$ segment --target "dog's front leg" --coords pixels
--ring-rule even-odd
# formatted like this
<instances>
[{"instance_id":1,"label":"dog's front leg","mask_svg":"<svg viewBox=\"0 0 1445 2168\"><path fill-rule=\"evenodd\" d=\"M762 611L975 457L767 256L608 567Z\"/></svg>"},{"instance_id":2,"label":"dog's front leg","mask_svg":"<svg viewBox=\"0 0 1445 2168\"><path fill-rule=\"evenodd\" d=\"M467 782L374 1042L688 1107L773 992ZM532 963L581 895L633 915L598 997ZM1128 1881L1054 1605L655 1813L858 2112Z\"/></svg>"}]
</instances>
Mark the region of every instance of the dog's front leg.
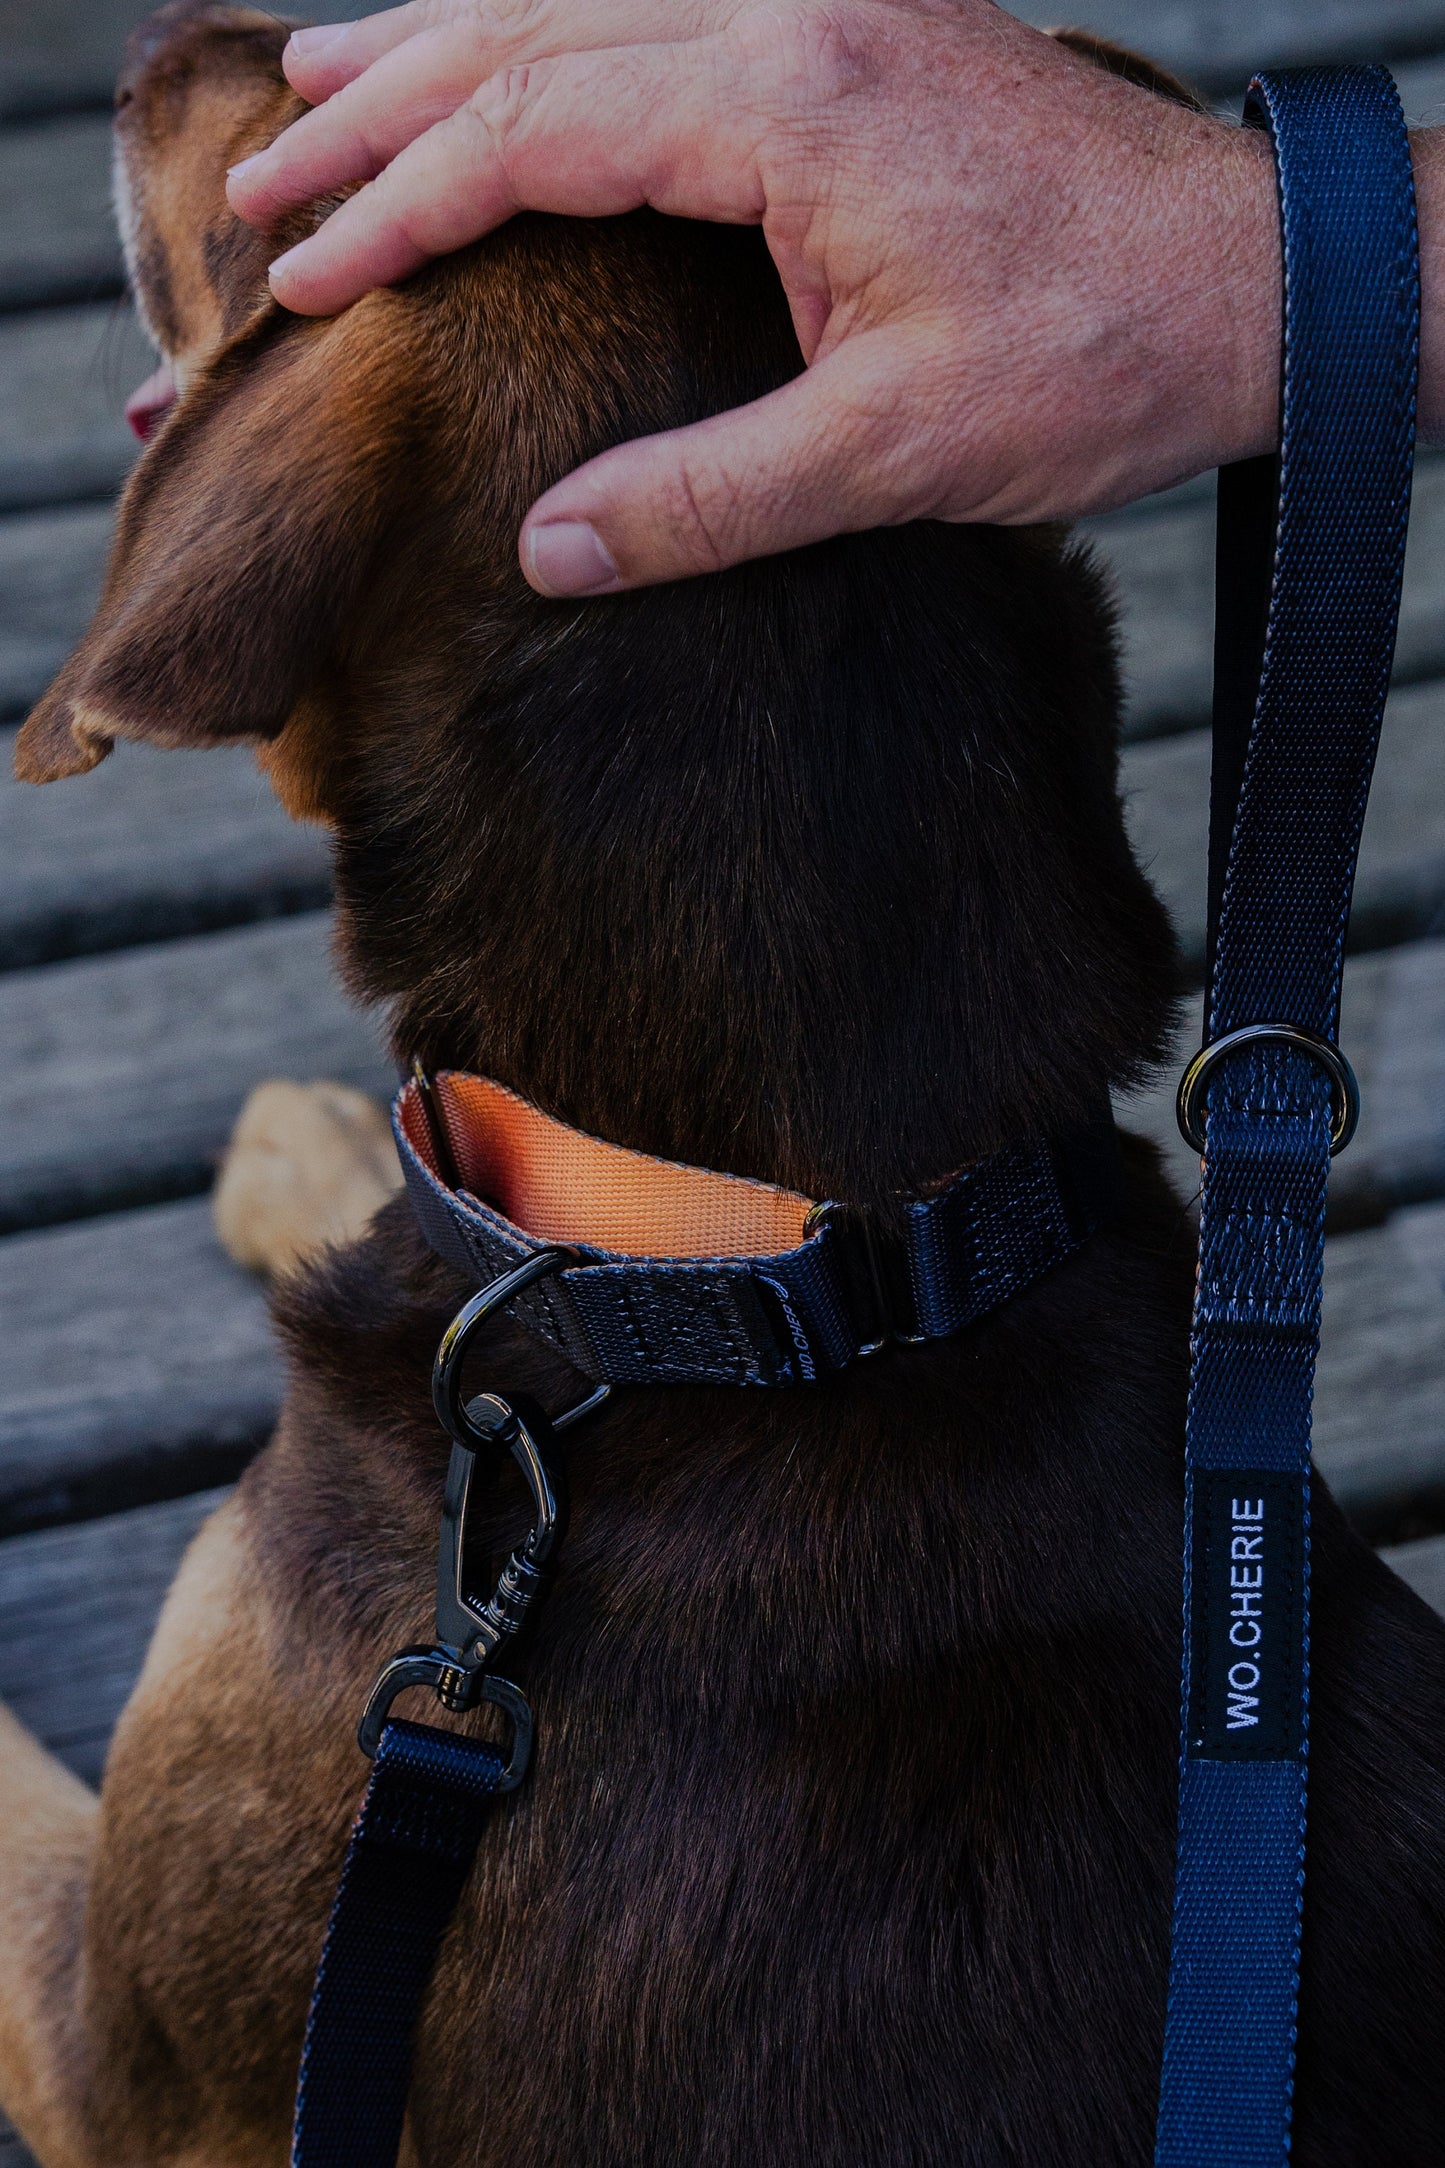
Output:
<instances>
[{"instance_id":1,"label":"dog's front leg","mask_svg":"<svg viewBox=\"0 0 1445 2168\"><path fill-rule=\"evenodd\" d=\"M77 2094L79 1981L85 1910L99 1819L99 1804L94 1794L41 1746L7 1709L0 1705L0 2103L45 2168L94 2168Z\"/></svg>"}]
</instances>

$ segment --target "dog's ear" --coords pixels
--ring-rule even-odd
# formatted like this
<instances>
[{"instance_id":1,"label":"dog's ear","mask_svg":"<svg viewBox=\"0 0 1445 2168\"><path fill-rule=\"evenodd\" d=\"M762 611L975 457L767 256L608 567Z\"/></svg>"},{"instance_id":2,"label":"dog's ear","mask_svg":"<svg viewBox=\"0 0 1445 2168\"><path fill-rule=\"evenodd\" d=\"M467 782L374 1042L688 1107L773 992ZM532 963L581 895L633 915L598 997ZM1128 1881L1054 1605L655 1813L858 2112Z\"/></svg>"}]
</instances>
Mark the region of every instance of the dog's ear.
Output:
<instances>
[{"instance_id":1,"label":"dog's ear","mask_svg":"<svg viewBox=\"0 0 1445 2168\"><path fill-rule=\"evenodd\" d=\"M1208 104L1195 91L1157 63L1118 44L1086 30L1061 28L1050 32L1055 39L1091 63L1140 87L1197 112L1207 112Z\"/></svg>"},{"instance_id":2,"label":"dog's ear","mask_svg":"<svg viewBox=\"0 0 1445 2168\"><path fill-rule=\"evenodd\" d=\"M273 739L326 665L368 575L399 494L417 383L405 305L396 293L376 293L330 322L306 322L269 309L225 350L190 389L143 458L123 499L102 597L89 631L20 732L15 771L24 780L42 782L83 772L105 757L118 737L183 748L235 739Z\"/></svg>"}]
</instances>

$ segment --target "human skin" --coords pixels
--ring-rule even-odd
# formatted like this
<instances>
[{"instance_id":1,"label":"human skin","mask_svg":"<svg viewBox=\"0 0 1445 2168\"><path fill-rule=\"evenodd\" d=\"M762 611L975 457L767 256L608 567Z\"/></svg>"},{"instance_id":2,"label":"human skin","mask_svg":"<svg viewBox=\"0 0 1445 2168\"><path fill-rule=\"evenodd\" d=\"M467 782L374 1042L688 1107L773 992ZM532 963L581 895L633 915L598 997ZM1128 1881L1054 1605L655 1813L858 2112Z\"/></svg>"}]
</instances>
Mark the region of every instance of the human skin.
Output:
<instances>
[{"instance_id":1,"label":"human skin","mask_svg":"<svg viewBox=\"0 0 1445 2168\"><path fill-rule=\"evenodd\" d=\"M1175 105L1108 74L984 0L418 0L376 17L296 33L285 54L288 78L314 109L230 176L232 208L263 229L318 195L356 191L270 271L276 298L298 313L329 314L482 235L521 209L597 217L636 209L761 225L788 296L806 369L757 403L695 426L613 448L556 484L532 507L519 537L523 572L545 594L594 594L702 572L846 531L923 517L1016 523L1078 518L1273 446L1278 428L1281 273L1273 163L1263 137ZM1426 290L1422 422L1433 433L1445 422L1445 130L1415 136Z\"/></svg>"}]
</instances>

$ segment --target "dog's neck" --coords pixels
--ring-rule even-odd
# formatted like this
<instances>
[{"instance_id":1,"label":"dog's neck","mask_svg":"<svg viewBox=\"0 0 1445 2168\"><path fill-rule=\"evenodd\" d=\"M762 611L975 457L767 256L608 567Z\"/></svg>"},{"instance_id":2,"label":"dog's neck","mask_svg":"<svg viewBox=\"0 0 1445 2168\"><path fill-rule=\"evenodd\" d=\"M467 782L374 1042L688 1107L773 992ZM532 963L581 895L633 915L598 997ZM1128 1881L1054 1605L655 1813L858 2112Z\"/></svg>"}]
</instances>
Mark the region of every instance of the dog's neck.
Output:
<instances>
[{"instance_id":1,"label":"dog's neck","mask_svg":"<svg viewBox=\"0 0 1445 2168\"><path fill-rule=\"evenodd\" d=\"M399 1052L492 1075L579 1128L656 1155L758 1176L809 1194L883 1202L1020 1137L1069 1128L1154 1053L1168 1001L1172 956L1162 916L1127 852L1113 774L1117 690L1108 632L1092 577L1050 538L922 525L840 542L709 581L573 609L516 596L485 692L424 733L399 713L380 728L388 753L358 773L340 817L339 883L355 980L396 1001Z\"/></svg>"}]
</instances>

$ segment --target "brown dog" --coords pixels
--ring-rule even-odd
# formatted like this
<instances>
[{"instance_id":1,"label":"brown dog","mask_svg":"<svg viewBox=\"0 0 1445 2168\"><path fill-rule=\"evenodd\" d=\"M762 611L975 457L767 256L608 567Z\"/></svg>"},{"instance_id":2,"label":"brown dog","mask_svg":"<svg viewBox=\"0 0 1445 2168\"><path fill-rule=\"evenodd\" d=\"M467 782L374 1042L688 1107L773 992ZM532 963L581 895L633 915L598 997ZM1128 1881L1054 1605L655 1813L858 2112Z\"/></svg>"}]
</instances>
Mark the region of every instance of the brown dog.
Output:
<instances>
[{"instance_id":1,"label":"brown dog","mask_svg":"<svg viewBox=\"0 0 1445 2168\"><path fill-rule=\"evenodd\" d=\"M665 591L579 606L542 602L519 578L514 535L536 492L601 445L752 397L798 366L785 307L758 235L636 217L592 226L521 218L482 246L324 324L285 319L265 295L267 248L225 212L223 170L292 117L272 18L205 4L167 9L138 35L119 114L128 250L144 310L184 389L130 488L96 622L22 736L21 770L38 780L82 771L120 735L176 745L253 738L286 804L335 825L343 949L355 988L394 1005L398 1050L497 1077L571 1123L642 1150L880 1207L1010 1140L1069 1124L1157 1057L1174 974L1166 924L1126 847L1115 783L1117 674L1097 577L1058 537L914 525ZM775 2168L1114 2167L1151 2158L1173 1871L1183 1413L1192 1261L1178 1206L1137 1150L1119 1226L1003 1310L954 1340L884 1355L829 1386L770 1394L687 1388L623 1394L574 1447L571 1547L524 1661L544 1751L530 1788L492 1825L421 2024L408 2146L433 2168ZM0 1773L0 2099L48 2168L280 2168L310 1982L363 1769L354 1724L379 1661L426 1630L446 1446L427 1404L431 1353L466 1289L389 1204L369 1236L281 1292L292 1379L279 1434L185 1561L95 1802L6 1719ZM1417 2168L1445 2157L1444 1630L1318 1502L1314 1796L1296 2151L1301 2168ZM579 1382L535 1341L499 1325L478 1373L557 1405ZM510 1545L519 1509L499 1481L485 1533Z\"/></svg>"}]
</instances>

